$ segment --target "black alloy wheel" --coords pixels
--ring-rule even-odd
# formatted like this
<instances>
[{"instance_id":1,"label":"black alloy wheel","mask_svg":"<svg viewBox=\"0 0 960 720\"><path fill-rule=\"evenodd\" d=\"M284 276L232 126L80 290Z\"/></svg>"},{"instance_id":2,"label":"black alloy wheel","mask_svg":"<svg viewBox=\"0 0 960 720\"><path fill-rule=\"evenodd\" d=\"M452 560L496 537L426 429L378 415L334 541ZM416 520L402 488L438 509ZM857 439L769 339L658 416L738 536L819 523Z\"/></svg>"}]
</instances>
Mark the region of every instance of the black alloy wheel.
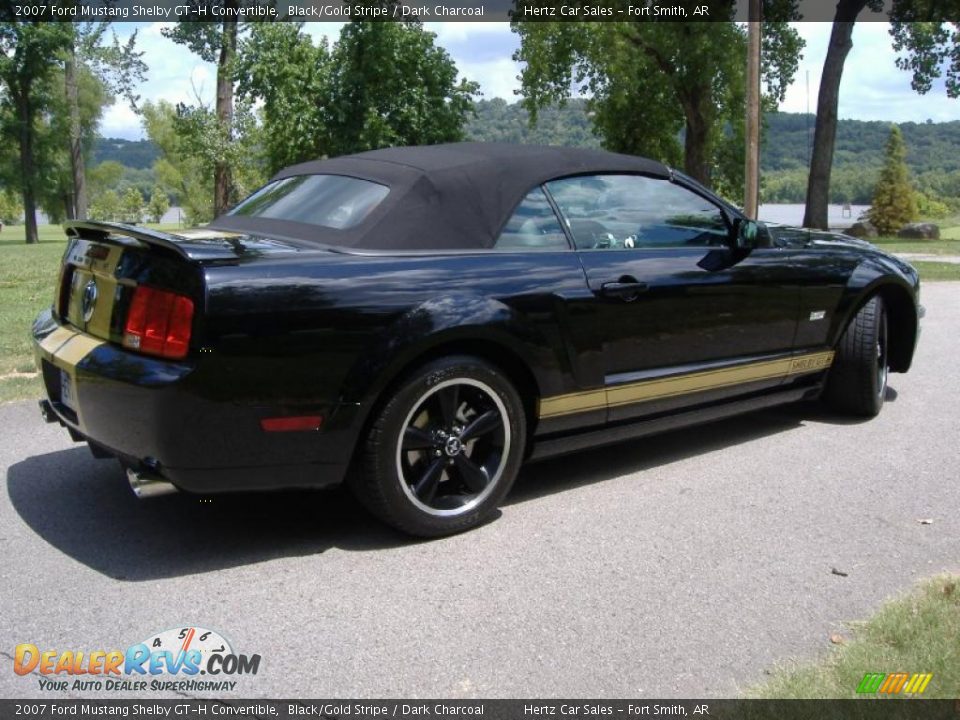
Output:
<instances>
[{"instance_id":1,"label":"black alloy wheel","mask_svg":"<svg viewBox=\"0 0 960 720\"><path fill-rule=\"evenodd\" d=\"M372 512L391 525L414 535L437 536L458 532L477 525L492 513L512 485L523 456L525 424L522 404L515 389L499 370L477 358L457 356L430 363L412 374L388 400L368 433L361 470L352 486L356 495Z\"/></svg>"}]
</instances>

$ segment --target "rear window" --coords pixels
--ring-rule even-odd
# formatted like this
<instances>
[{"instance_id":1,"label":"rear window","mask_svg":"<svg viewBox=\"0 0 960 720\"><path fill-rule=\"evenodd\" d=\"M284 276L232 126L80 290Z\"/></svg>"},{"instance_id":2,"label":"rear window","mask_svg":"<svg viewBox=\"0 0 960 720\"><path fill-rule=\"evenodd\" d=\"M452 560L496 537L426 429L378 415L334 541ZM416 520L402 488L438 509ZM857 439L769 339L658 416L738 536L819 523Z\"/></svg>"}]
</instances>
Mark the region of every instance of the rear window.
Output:
<instances>
[{"instance_id":1,"label":"rear window","mask_svg":"<svg viewBox=\"0 0 960 720\"><path fill-rule=\"evenodd\" d=\"M358 225L389 193L389 187L374 182L345 176L316 174L294 176L271 182L237 205L228 215L235 216L277 219L336 229L345 229Z\"/></svg>"}]
</instances>

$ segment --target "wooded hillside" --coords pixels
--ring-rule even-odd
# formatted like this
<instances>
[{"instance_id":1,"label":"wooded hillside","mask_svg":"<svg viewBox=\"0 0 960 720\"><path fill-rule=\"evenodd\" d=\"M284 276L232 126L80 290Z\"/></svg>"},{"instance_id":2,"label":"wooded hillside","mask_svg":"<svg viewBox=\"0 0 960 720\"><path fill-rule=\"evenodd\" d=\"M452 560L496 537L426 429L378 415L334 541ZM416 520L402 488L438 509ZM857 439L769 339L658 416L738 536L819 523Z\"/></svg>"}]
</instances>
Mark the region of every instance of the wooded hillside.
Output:
<instances>
[{"instance_id":1,"label":"wooded hillside","mask_svg":"<svg viewBox=\"0 0 960 720\"><path fill-rule=\"evenodd\" d=\"M600 138L594 135L585 100L572 100L563 108L552 107L541 111L536 127L529 126L528 113L517 103L508 103L500 98L476 102L476 116L470 119L465 128L467 137L473 140L600 147ZM800 203L804 200L809 139L812 143L813 116L804 114L776 113L766 115L762 156L764 201ZM918 189L932 197L960 198L960 120L944 123L904 123L899 125L907 147L907 163ZM891 125L881 121L841 120L838 128L831 193L833 202L869 203L876 177L883 160L883 150ZM149 170L159 155L157 148L146 140L139 141L105 138L97 141L92 164L113 161L135 170ZM153 181L136 173L134 184L148 187Z\"/></svg>"}]
</instances>

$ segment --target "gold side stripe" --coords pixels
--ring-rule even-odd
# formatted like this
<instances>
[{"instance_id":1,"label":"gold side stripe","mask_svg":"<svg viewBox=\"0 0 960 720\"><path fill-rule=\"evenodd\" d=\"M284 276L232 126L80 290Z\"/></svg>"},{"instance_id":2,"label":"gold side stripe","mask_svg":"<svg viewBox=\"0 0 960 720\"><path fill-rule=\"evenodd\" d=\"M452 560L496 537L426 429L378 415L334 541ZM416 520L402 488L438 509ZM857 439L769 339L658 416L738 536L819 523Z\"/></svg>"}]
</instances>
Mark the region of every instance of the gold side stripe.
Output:
<instances>
[{"instance_id":1,"label":"gold side stripe","mask_svg":"<svg viewBox=\"0 0 960 720\"><path fill-rule=\"evenodd\" d=\"M834 351L820 352L705 371L701 371L615 386L609 388L573 393L540 399L539 418L554 417L678 396L762 380L814 372L827 368L832 364Z\"/></svg>"}]
</instances>

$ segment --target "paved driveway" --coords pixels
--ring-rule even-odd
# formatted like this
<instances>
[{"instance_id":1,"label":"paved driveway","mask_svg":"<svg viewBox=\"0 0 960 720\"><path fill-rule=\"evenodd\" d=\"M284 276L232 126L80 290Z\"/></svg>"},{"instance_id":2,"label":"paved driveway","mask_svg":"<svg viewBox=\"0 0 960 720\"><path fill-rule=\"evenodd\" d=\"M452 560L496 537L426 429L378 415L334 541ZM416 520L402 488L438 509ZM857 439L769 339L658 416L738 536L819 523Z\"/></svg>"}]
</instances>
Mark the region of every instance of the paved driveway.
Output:
<instances>
[{"instance_id":1,"label":"paved driveway","mask_svg":"<svg viewBox=\"0 0 960 720\"><path fill-rule=\"evenodd\" d=\"M196 625L221 630L239 652L262 654L260 674L239 680L236 696L395 696L728 696L758 681L777 663L827 652L829 636L919 578L960 566L960 484L956 465L960 425L960 284L930 284L922 292L928 313L913 373L891 376L891 398L878 420L860 423L838 420L812 406L785 408L551 461L527 468L498 520L470 534L432 542L412 542L373 522L342 492L218 498L205 504L183 496L136 502L115 462L95 460L57 427L44 425L30 402L0 407L0 466L7 488L0 498L0 652L0 696L41 696L36 676L15 677L11 655L18 642L62 650L122 649L166 628Z\"/></svg>"}]
</instances>

